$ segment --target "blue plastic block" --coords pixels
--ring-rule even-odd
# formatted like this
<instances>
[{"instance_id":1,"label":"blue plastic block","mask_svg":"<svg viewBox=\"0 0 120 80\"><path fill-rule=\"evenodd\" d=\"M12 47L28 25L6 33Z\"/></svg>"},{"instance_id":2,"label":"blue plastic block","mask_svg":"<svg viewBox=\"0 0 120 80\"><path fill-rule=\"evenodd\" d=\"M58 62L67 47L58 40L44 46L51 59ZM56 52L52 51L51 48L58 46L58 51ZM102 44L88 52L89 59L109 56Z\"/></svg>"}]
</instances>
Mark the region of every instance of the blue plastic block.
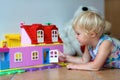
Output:
<instances>
[{"instance_id":1,"label":"blue plastic block","mask_svg":"<svg viewBox=\"0 0 120 80\"><path fill-rule=\"evenodd\" d=\"M10 68L9 61L0 61L0 70L10 69L8 68Z\"/></svg>"}]
</instances>

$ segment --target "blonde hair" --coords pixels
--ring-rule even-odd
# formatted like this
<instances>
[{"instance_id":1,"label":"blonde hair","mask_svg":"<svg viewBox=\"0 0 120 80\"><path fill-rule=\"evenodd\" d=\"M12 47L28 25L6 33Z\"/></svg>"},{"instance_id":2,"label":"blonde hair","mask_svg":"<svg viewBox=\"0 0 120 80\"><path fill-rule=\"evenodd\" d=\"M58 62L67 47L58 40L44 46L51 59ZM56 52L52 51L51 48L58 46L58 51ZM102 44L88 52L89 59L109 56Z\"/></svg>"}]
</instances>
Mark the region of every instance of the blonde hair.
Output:
<instances>
[{"instance_id":1,"label":"blonde hair","mask_svg":"<svg viewBox=\"0 0 120 80\"><path fill-rule=\"evenodd\" d=\"M74 31L76 29L81 29L85 30L85 33L89 34L89 32L93 31L99 36L100 36L104 33L105 23L104 19L98 14L96 12L90 11L86 11L84 12L75 18L73 22L73 27Z\"/></svg>"},{"instance_id":2,"label":"blonde hair","mask_svg":"<svg viewBox=\"0 0 120 80\"><path fill-rule=\"evenodd\" d=\"M112 34L111 33L112 24L108 21L105 21L105 26L104 33L108 35Z\"/></svg>"}]
</instances>

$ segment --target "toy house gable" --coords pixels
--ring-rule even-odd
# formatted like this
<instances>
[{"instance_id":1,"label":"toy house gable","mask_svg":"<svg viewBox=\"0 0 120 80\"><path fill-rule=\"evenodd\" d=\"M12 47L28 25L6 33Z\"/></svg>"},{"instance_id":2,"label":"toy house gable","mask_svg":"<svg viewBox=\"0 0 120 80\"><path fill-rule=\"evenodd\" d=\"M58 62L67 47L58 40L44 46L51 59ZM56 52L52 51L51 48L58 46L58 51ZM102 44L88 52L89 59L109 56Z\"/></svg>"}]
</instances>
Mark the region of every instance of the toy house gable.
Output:
<instances>
[{"instance_id":1,"label":"toy house gable","mask_svg":"<svg viewBox=\"0 0 120 80\"><path fill-rule=\"evenodd\" d=\"M58 28L54 25L47 25L49 26L44 26L45 36L45 43L49 43L58 42Z\"/></svg>"},{"instance_id":2,"label":"toy house gable","mask_svg":"<svg viewBox=\"0 0 120 80\"><path fill-rule=\"evenodd\" d=\"M21 44L39 44L37 43L41 41L42 42L44 41L42 40L37 40L37 36L40 37L42 37L38 34L42 31L43 33L43 29L41 24L35 24L27 26L25 25L21 26Z\"/></svg>"},{"instance_id":3,"label":"toy house gable","mask_svg":"<svg viewBox=\"0 0 120 80\"><path fill-rule=\"evenodd\" d=\"M29 36L30 35L28 35L26 30L28 29L28 31L30 26L22 26L21 29L21 43L22 45L25 44L23 45L27 44L31 44L31 40Z\"/></svg>"},{"instance_id":4,"label":"toy house gable","mask_svg":"<svg viewBox=\"0 0 120 80\"><path fill-rule=\"evenodd\" d=\"M31 26L31 30L33 30L29 33L32 33L30 35L32 42L32 44L38 44L44 42L44 30L42 25L40 24L34 24Z\"/></svg>"}]
</instances>

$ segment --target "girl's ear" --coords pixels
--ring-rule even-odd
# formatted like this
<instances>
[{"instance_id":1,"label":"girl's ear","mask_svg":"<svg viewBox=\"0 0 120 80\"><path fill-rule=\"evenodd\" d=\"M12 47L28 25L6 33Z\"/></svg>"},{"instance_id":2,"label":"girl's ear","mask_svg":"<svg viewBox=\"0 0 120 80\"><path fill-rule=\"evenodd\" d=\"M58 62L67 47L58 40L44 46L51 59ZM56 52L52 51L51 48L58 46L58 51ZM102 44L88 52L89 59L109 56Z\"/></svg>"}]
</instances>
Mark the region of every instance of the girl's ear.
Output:
<instances>
[{"instance_id":1,"label":"girl's ear","mask_svg":"<svg viewBox=\"0 0 120 80\"><path fill-rule=\"evenodd\" d=\"M91 37L96 37L97 34L95 32L91 31L90 34Z\"/></svg>"}]
</instances>

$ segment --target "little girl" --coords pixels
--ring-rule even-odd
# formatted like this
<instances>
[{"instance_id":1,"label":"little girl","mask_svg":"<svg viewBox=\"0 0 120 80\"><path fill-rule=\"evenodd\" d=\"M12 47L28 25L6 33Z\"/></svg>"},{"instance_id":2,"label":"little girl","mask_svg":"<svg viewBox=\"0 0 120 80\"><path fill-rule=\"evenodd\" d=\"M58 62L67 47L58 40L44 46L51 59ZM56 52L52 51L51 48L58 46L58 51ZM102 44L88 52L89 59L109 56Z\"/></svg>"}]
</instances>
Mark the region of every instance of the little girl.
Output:
<instances>
[{"instance_id":1,"label":"little girl","mask_svg":"<svg viewBox=\"0 0 120 80\"><path fill-rule=\"evenodd\" d=\"M66 61L70 63L67 66L68 69L72 69L87 70L99 70L105 67L106 68L120 68L120 45L117 45L112 38L107 35L103 34L104 32L105 25L105 21L100 15L95 12L91 11L85 11L87 12L83 12L80 16L78 16L74 19L73 26L74 32L75 30L77 40L79 41L81 45L85 45L85 50L82 57L75 57L64 54L60 52L60 57L58 58L62 61Z\"/></svg>"}]
</instances>

